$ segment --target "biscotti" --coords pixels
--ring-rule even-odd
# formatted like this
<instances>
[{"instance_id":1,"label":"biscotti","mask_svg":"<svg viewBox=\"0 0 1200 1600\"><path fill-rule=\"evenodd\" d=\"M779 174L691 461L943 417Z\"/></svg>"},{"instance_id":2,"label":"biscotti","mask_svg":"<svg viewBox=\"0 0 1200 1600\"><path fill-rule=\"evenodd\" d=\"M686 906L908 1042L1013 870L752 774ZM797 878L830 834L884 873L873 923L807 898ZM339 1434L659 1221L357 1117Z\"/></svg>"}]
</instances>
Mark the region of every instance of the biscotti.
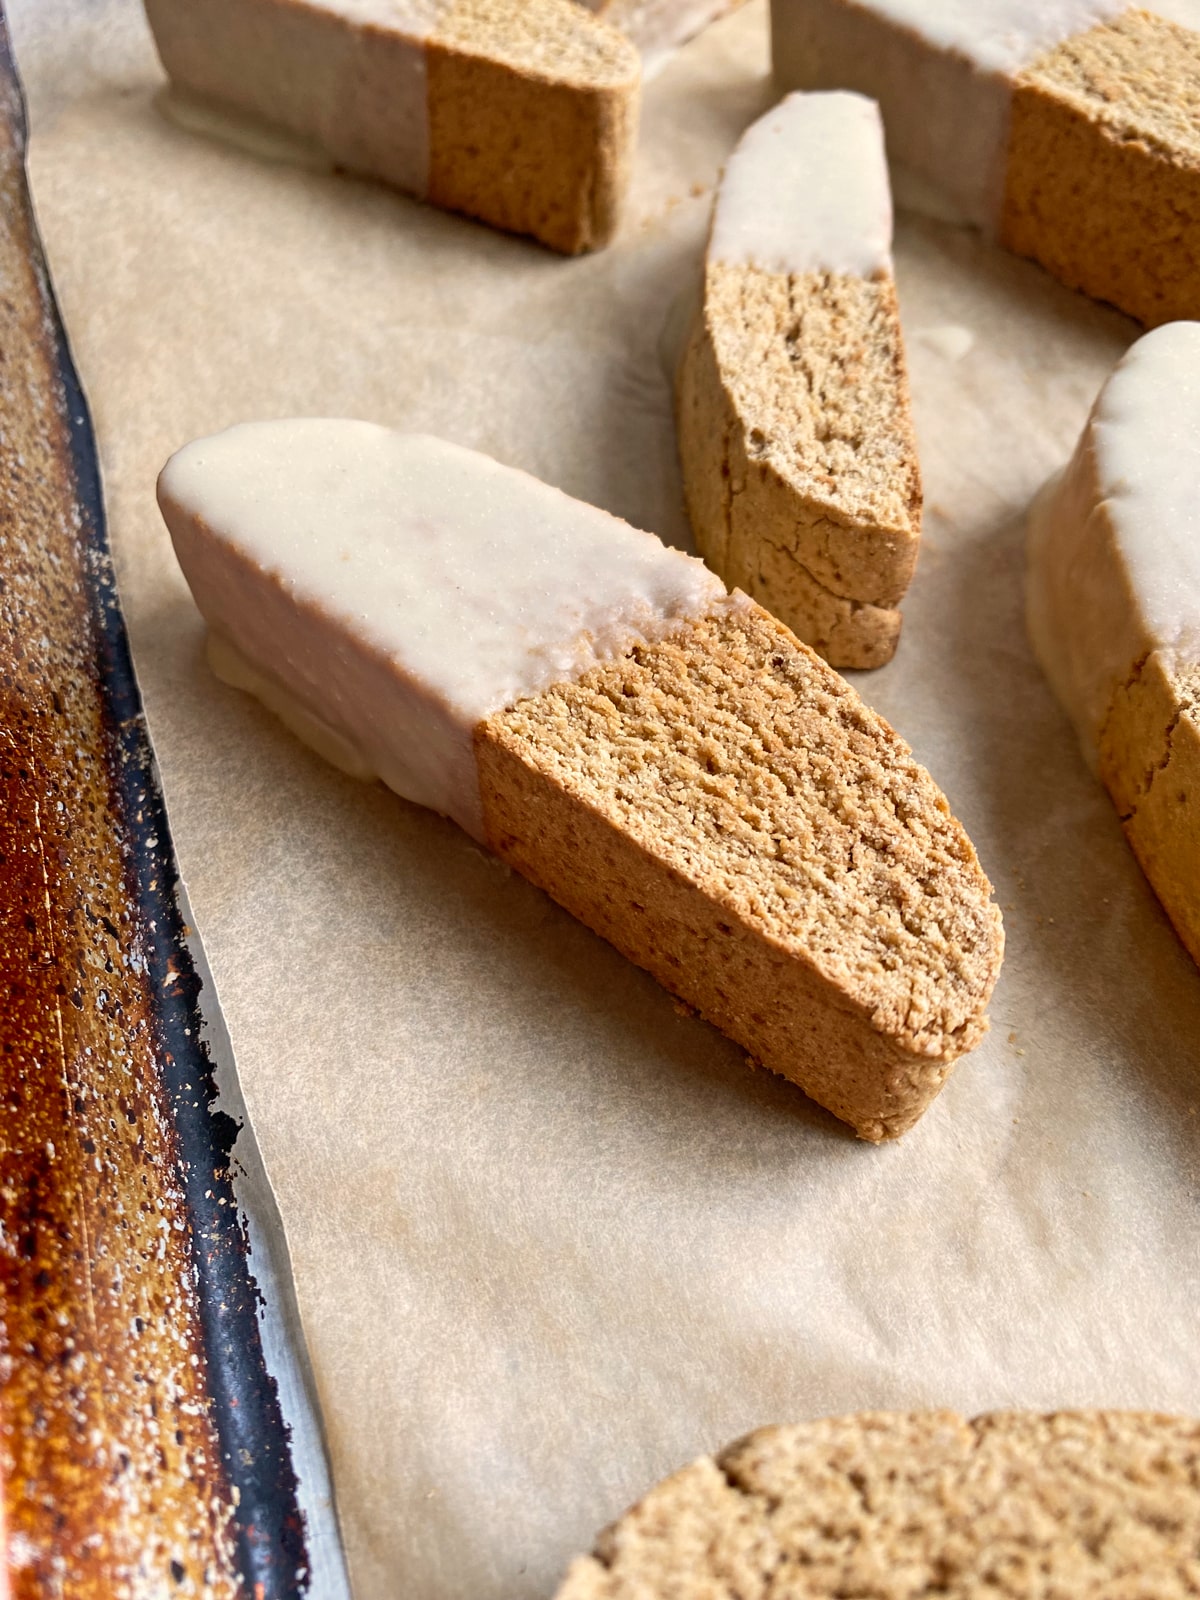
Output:
<instances>
[{"instance_id":1,"label":"biscotti","mask_svg":"<svg viewBox=\"0 0 1200 1600\"><path fill-rule=\"evenodd\" d=\"M1045 1415L997 1413L968 1422L951 1413L870 1414L762 1430L668 1478L601 1536L594 1555L574 1562L556 1600L825 1600L980 1600L993 1596L1013 1600L1192 1600L1200 1592L1195 1559L1200 1543L1200 1423L1161 1415L1097 1411Z\"/></svg>"},{"instance_id":2,"label":"biscotti","mask_svg":"<svg viewBox=\"0 0 1200 1600\"><path fill-rule=\"evenodd\" d=\"M568 0L316 0L145 0L162 63L176 85L315 142L336 164L512 232L531 235L556 250L572 254L605 245L616 227L634 150L640 90L640 58L628 39Z\"/></svg>"},{"instance_id":3,"label":"biscotti","mask_svg":"<svg viewBox=\"0 0 1200 1600\"><path fill-rule=\"evenodd\" d=\"M687 41L712 22L743 4L745 0L581 0L589 8L626 34L648 55L655 55Z\"/></svg>"},{"instance_id":4,"label":"biscotti","mask_svg":"<svg viewBox=\"0 0 1200 1600\"><path fill-rule=\"evenodd\" d=\"M688 507L698 547L713 570L760 601L836 667L878 667L892 658L900 633L899 603L910 582L918 555L922 493L891 259L891 197L878 109L856 93L792 94L748 130L729 162L717 195L705 265L703 300L678 373L677 396L679 445Z\"/></svg>"},{"instance_id":5,"label":"biscotti","mask_svg":"<svg viewBox=\"0 0 1200 1600\"><path fill-rule=\"evenodd\" d=\"M1030 516L1028 546L1028 621L1035 652L1111 795L1130 844L1186 947L1200 964L1200 540L1197 536L1197 507L1200 503L1200 324L1180 323L1157 329L1132 347L1102 390L1069 467L1042 493Z\"/></svg>"},{"instance_id":6,"label":"biscotti","mask_svg":"<svg viewBox=\"0 0 1200 1600\"><path fill-rule=\"evenodd\" d=\"M891 157L940 183L964 214L1016 252L1034 258L1067 285L1112 303L1150 326L1200 312L1200 0L1160 0L1142 9L1119 0L772 0L773 55L778 81L786 88L852 87L877 99L883 108Z\"/></svg>"},{"instance_id":7,"label":"biscotti","mask_svg":"<svg viewBox=\"0 0 1200 1600\"><path fill-rule=\"evenodd\" d=\"M759 1058L873 1141L904 1132L931 1102L957 1057L978 1043L1002 953L1001 922L973 849L936 786L899 739L836 674L776 620L685 555L518 472L444 442L352 422L299 421L248 425L186 447L163 470L159 499L182 566L212 633L215 664L343 766L450 816Z\"/></svg>"}]
</instances>

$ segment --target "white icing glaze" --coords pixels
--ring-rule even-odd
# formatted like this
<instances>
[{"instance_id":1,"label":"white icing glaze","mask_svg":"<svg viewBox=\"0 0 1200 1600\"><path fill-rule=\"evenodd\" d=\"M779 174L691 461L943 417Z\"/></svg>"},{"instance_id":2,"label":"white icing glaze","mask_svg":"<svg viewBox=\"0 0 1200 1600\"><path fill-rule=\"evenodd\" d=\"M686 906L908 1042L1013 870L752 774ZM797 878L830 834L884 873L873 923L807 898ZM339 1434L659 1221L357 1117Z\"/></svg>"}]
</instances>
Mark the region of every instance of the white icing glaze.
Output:
<instances>
[{"instance_id":1,"label":"white icing glaze","mask_svg":"<svg viewBox=\"0 0 1200 1600\"><path fill-rule=\"evenodd\" d=\"M405 191L423 196L428 190L429 148L425 47L447 5L447 0L146 0L146 10L164 66L175 84L199 96L227 104L240 113L272 123L307 141L313 141L339 165L379 177Z\"/></svg>"},{"instance_id":2,"label":"white icing glaze","mask_svg":"<svg viewBox=\"0 0 1200 1600\"><path fill-rule=\"evenodd\" d=\"M746 131L726 166L715 207L707 259L729 265L752 265L781 275L826 272L864 277L891 271L892 208L879 107L856 93L792 93Z\"/></svg>"},{"instance_id":3,"label":"white icing glaze","mask_svg":"<svg viewBox=\"0 0 1200 1600\"><path fill-rule=\"evenodd\" d=\"M1200 323L1176 323L1154 330L1131 348L1101 392L1070 465L1041 493L1029 522L1028 619L1031 642L1053 688L1074 722L1090 759L1096 759L1100 733L1115 691L1145 654L1161 650L1187 664L1200 661Z\"/></svg>"},{"instance_id":4,"label":"white icing glaze","mask_svg":"<svg viewBox=\"0 0 1200 1600\"><path fill-rule=\"evenodd\" d=\"M210 630L206 646L207 661L215 676L231 687L252 695L284 724L292 734L328 763L356 780L367 782L378 779L379 773L356 744L310 709L275 677L255 667L224 633Z\"/></svg>"},{"instance_id":5,"label":"white icing glaze","mask_svg":"<svg viewBox=\"0 0 1200 1600\"><path fill-rule=\"evenodd\" d=\"M173 457L160 477L159 498L182 567L204 617L237 654L217 647L218 667L280 711L293 727L345 768L378 775L405 797L450 815L477 837L483 836L472 732L484 717L642 643L662 638L686 619L739 603L701 563L529 476L455 445L362 422L305 419L242 425L187 446Z\"/></svg>"},{"instance_id":6,"label":"white icing glaze","mask_svg":"<svg viewBox=\"0 0 1200 1600\"><path fill-rule=\"evenodd\" d=\"M881 106L891 158L935 181L969 220L989 230L997 225L1002 199L1014 77L1047 50L1130 9L1129 0L772 0L772 37L775 74L783 89L853 88L875 99ZM1147 8L1192 27L1200 27L1200 0L1158 0Z\"/></svg>"},{"instance_id":7,"label":"white icing glaze","mask_svg":"<svg viewBox=\"0 0 1200 1600\"><path fill-rule=\"evenodd\" d=\"M935 49L957 52L983 72L1015 75L1046 50L1129 9L1129 0L869 0L868 8L897 26L922 34Z\"/></svg>"},{"instance_id":8,"label":"white icing glaze","mask_svg":"<svg viewBox=\"0 0 1200 1600\"><path fill-rule=\"evenodd\" d=\"M395 30L415 38L427 38L433 34L440 18L445 14L454 0L305 0L310 4L360 25L367 24L390 30Z\"/></svg>"}]
</instances>

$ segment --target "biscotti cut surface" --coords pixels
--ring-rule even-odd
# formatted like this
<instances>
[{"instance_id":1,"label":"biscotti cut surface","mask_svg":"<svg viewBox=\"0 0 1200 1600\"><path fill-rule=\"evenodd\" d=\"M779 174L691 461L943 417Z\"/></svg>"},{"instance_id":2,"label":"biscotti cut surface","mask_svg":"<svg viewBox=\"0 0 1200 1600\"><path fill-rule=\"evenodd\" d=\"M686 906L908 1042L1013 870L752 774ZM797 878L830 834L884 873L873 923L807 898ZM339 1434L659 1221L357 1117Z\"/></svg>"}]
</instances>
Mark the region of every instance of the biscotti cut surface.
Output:
<instances>
[{"instance_id":1,"label":"biscotti cut surface","mask_svg":"<svg viewBox=\"0 0 1200 1600\"><path fill-rule=\"evenodd\" d=\"M792 277L717 264L706 269L704 309L684 359L678 387L681 451L691 515L701 552L729 583L750 592L837 667L876 667L891 659L900 633L899 602L913 574L918 551L922 495L893 284L818 273Z\"/></svg>"},{"instance_id":2,"label":"biscotti cut surface","mask_svg":"<svg viewBox=\"0 0 1200 1600\"><path fill-rule=\"evenodd\" d=\"M734 201L739 171L732 162L719 198L705 272L703 305L682 361L677 388L680 450L690 514L702 554L727 582L755 596L837 667L874 667L890 660L900 632L898 605L912 577L918 551L922 496L901 330L890 264L890 210L882 144L874 111L855 96L794 96L771 116L781 121L777 160L814 158L796 148L799 138L836 137L843 116L856 128L865 120L867 149L852 159L873 165L865 179L881 218L867 217L877 236L863 242L859 271L838 270L848 246L825 237L802 212L795 223L790 265L787 250L743 249L721 229L722 209ZM763 205L790 211L764 184ZM764 143L761 159L770 162L776 152Z\"/></svg>"},{"instance_id":3,"label":"biscotti cut surface","mask_svg":"<svg viewBox=\"0 0 1200 1600\"><path fill-rule=\"evenodd\" d=\"M1163 652L1154 652L1139 664L1115 694L1100 742L1100 769L1134 853L1180 937L1194 960L1200 965L1200 666L1185 664Z\"/></svg>"},{"instance_id":4,"label":"biscotti cut surface","mask_svg":"<svg viewBox=\"0 0 1200 1600\"><path fill-rule=\"evenodd\" d=\"M635 144L640 80L640 59L627 38L567 0L400 0L147 0L147 10L163 64L176 85L313 141L340 165L513 232L530 234L551 247L571 254L606 244L616 226Z\"/></svg>"},{"instance_id":5,"label":"biscotti cut surface","mask_svg":"<svg viewBox=\"0 0 1200 1600\"><path fill-rule=\"evenodd\" d=\"M664 640L488 718L476 733L487 840L492 848L773 1069L790 1078L870 1140L893 1136L912 1124L939 1090L956 1058L979 1042L1003 947L1000 920L974 851L933 782L901 741L832 670L759 607L700 620Z\"/></svg>"},{"instance_id":6,"label":"biscotti cut surface","mask_svg":"<svg viewBox=\"0 0 1200 1600\"><path fill-rule=\"evenodd\" d=\"M1200 117L1200 2L1164 0L1140 8L1117 0L772 0L773 53L778 80L786 88L853 87L881 101L892 157L941 185L966 215L1014 250L1038 261L1068 285L1108 301L1150 325L1200 314L1200 164L1196 155Z\"/></svg>"},{"instance_id":7,"label":"biscotti cut surface","mask_svg":"<svg viewBox=\"0 0 1200 1600\"><path fill-rule=\"evenodd\" d=\"M1113 303L1149 326L1200 315L1200 33L1136 9L1060 44L1020 74L1014 95L1000 236L1010 249L1039 261L1068 285Z\"/></svg>"},{"instance_id":8,"label":"biscotti cut surface","mask_svg":"<svg viewBox=\"0 0 1200 1600\"><path fill-rule=\"evenodd\" d=\"M760 1430L713 1458L704 1458L666 1480L601 1536L594 1555L574 1562L556 1600L912 1600L1193 1600L1200 1592L1200 1423L1150 1414L1096 1411L1047 1415L996 1413L967 1422L951 1413L873 1414Z\"/></svg>"}]
</instances>

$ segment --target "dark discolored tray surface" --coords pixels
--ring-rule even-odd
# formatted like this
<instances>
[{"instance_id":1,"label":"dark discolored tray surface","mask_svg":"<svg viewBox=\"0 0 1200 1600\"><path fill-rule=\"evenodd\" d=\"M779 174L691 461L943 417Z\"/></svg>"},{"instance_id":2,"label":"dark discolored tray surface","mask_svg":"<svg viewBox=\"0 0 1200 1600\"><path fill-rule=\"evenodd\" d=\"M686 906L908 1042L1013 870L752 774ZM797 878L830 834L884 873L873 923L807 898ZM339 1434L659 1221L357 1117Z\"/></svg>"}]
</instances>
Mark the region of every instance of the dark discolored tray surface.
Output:
<instances>
[{"instance_id":1,"label":"dark discolored tray surface","mask_svg":"<svg viewBox=\"0 0 1200 1600\"><path fill-rule=\"evenodd\" d=\"M23 106L0 10L0 1455L14 1599L118 1600L121 1596L295 1596L307 1590L305 1541L287 1435L260 1342L257 1296L228 1169L236 1125L211 1107L214 1082L200 1035L200 985L185 944L171 841L113 580L91 427L49 288L25 189Z\"/></svg>"}]
</instances>

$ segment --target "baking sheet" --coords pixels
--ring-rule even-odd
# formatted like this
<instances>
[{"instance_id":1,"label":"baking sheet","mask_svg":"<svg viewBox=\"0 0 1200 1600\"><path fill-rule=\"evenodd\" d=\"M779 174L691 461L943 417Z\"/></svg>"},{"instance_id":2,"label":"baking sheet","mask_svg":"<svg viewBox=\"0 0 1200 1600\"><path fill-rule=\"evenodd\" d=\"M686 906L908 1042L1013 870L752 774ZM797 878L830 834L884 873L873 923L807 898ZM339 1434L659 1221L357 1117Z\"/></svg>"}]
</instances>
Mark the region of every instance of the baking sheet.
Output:
<instances>
[{"instance_id":1,"label":"baking sheet","mask_svg":"<svg viewBox=\"0 0 1200 1600\"><path fill-rule=\"evenodd\" d=\"M660 331L697 269L714 176L743 126L769 102L765 10L758 0L687 47L650 83L632 205L618 243L605 255L568 262L362 183L271 165L184 133L154 111L160 71L133 0L17 0L12 31L32 101L34 197L77 359L95 411L122 592L184 873L226 1012L245 1097L286 1225L358 1600L546 1596L569 1556L654 1479L703 1450L764 1422L881 1406L1130 1405L1196 1412L1199 977L1158 909L1030 656L1021 621L1020 512L1042 479L1066 457L1100 380L1137 330L942 220L902 215L896 256L929 501L926 540L897 661L859 684L929 763L973 836L1005 909L1009 946L987 1043L960 1068L926 1119L897 1146L865 1148L785 1083L748 1070L740 1052L447 823L334 773L203 668L201 631L153 504L155 472L184 439L254 415L344 414L439 432L507 460L686 546Z\"/></svg>"},{"instance_id":2,"label":"baking sheet","mask_svg":"<svg viewBox=\"0 0 1200 1600\"><path fill-rule=\"evenodd\" d=\"M8 1481L8 1516L0 1515L0 1590L11 1567L17 1595L115 1596L168 1583L179 1596L250 1594L269 1600L309 1594L309 1575L337 1594L339 1547L301 1338L289 1328L290 1273L271 1270L286 1255L248 1126L238 1121L238 1086L206 1050L224 1034L179 876L116 594L92 427L51 294L25 185L25 111L0 4L0 456L0 624L5 662L0 749L6 756L0 812L4 986L0 1184L0 1472ZM61 1070L37 1073L53 1041Z\"/></svg>"},{"instance_id":3,"label":"baking sheet","mask_svg":"<svg viewBox=\"0 0 1200 1600\"><path fill-rule=\"evenodd\" d=\"M272 1592L300 1592L321 1600L350 1600L350 1590L314 1381L299 1318L287 1246L274 1195L248 1118L225 1021L215 1001L215 983L184 887L176 885L179 908L188 931L187 949L200 984L203 1012L201 1040L211 1063L216 1095L209 1113L229 1117L239 1130L233 1146L229 1177L246 1237L248 1260L258 1298L258 1320L264 1368L274 1381L295 1478L295 1500L303 1526L304 1569L275 1578L277 1589L272 1591L270 1578L255 1600L268 1600ZM253 1509L240 1500L239 1513L243 1522Z\"/></svg>"}]
</instances>

